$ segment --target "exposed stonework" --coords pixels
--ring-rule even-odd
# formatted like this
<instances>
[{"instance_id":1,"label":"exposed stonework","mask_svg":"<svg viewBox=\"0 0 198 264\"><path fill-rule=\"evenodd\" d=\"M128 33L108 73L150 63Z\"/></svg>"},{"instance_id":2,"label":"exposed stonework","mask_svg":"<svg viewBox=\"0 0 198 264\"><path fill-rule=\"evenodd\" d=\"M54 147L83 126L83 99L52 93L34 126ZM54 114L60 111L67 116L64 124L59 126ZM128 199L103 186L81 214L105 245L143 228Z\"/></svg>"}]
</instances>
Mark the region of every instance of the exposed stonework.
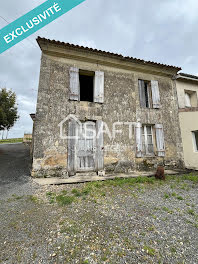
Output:
<instances>
[{"instance_id":1,"label":"exposed stonework","mask_svg":"<svg viewBox=\"0 0 198 264\"><path fill-rule=\"evenodd\" d=\"M164 164L168 167L183 167L183 161L182 148L178 116L178 110L175 84L171 77L177 72L177 69L170 69L157 65L142 65L122 61L118 58L110 58L106 55L93 55L92 60L90 53L86 60L86 51L74 50L68 47L60 47L57 45L47 45L41 41L40 45L43 51L42 55L36 117L34 125L34 143L33 166L32 176L36 177L56 175L67 177L67 154L68 150L67 141L60 138L60 129L58 125L62 120L70 114L74 114L81 120L98 120L102 119L108 126L110 130L114 122L140 122L143 124L163 124L164 129L166 150L164 158L155 156L151 157L137 158L136 153L134 127L131 140L128 136L129 131L127 126L122 127L123 133L117 136L114 140L110 140L106 134L104 136L104 144L105 148L104 159L104 165L106 172L129 172L133 170L147 170L155 168L160 164ZM104 103L102 104L88 102L72 101L69 100L69 69L74 65L81 69L89 71L103 71L105 75L104 92ZM140 108L139 92L138 87L138 79L149 80L155 80L159 82L161 105L161 109L144 109ZM65 133L68 134L68 126L66 123L65 128ZM116 145L119 145L119 150L116 150Z\"/></svg>"}]
</instances>

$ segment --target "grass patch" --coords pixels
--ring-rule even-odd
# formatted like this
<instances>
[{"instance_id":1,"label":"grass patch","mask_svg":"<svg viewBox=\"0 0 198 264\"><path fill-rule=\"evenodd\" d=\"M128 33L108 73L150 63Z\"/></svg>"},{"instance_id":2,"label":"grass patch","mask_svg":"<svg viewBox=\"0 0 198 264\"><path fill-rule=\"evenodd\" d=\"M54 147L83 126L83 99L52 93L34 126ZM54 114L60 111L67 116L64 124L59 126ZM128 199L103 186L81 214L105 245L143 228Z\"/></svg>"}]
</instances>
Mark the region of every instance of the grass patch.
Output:
<instances>
[{"instance_id":1,"label":"grass patch","mask_svg":"<svg viewBox=\"0 0 198 264\"><path fill-rule=\"evenodd\" d=\"M195 213L193 209L188 209L187 212L189 215L195 215Z\"/></svg>"},{"instance_id":2,"label":"grass patch","mask_svg":"<svg viewBox=\"0 0 198 264\"><path fill-rule=\"evenodd\" d=\"M143 248L147 253L148 255L153 256L156 254L155 249L152 248L148 246L144 246L144 248Z\"/></svg>"},{"instance_id":3,"label":"grass patch","mask_svg":"<svg viewBox=\"0 0 198 264\"><path fill-rule=\"evenodd\" d=\"M170 198L170 195L166 193L164 195L165 200L166 199Z\"/></svg>"},{"instance_id":4,"label":"grass patch","mask_svg":"<svg viewBox=\"0 0 198 264\"><path fill-rule=\"evenodd\" d=\"M40 201L37 197L32 195L28 195L27 197L29 201L36 203L39 203Z\"/></svg>"},{"instance_id":5,"label":"grass patch","mask_svg":"<svg viewBox=\"0 0 198 264\"><path fill-rule=\"evenodd\" d=\"M52 192L47 192L46 195L49 199L50 204L53 204L55 201L56 194Z\"/></svg>"},{"instance_id":6,"label":"grass patch","mask_svg":"<svg viewBox=\"0 0 198 264\"><path fill-rule=\"evenodd\" d=\"M6 144L11 143L19 143L23 142L23 138L15 138L13 139L6 139L0 140L0 144L5 144L8 143Z\"/></svg>"},{"instance_id":7,"label":"grass patch","mask_svg":"<svg viewBox=\"0 0 198 264\"><path fill-rule=\"evenodd\" d=\"M177 199L179 200L183 200L185 199L181 196L177 196Z\"/></svg>"},{"instance_id":8,"label":"grass patch","mask_svg":"<svg viewBox=\"0 0 198 264\"><path fill-rule=\"evenodd\" d=\"M173 213L173 211L166 207L163 207L162 210L171 214Z\"/></svg>"},{"instance_id":9,"label":"grass patch","mask_svg":"<svg viewBox=\"0 0 198 264\"><path fill-rule=\"evenodd\" d=\"M73 195L74 193L74 196L78 197L82 196L82 194L79 190L75 189L71 189L73 190L71 191Z\"/></svg>"},{"instance_id":10,"label":"grass patch","mask_svg":"<svg viewBox=\"0 0 198 264\"><path fill-rule=\"evenodd\" d=\"M75 199L75 197L71 196L58 195L57 197L56 195L56 199L57 203L61 205L62 206L68 205L73 203Z\"/></svg>"}]
</instances>

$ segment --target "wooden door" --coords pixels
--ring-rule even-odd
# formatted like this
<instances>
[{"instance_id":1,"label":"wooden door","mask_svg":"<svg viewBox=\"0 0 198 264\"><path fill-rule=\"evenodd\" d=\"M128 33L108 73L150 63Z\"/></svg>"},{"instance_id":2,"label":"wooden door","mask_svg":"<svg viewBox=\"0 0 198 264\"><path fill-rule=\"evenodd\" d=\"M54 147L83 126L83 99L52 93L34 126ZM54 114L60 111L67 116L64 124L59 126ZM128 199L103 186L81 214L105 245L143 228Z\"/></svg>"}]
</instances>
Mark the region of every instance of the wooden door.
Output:
<instances>
[{"instance_id":1,"label":"wooden door","mask_svg":"<svg viewBox=\"0 0 198 264\"><path fill-rule=\"evenodd\" d=\"M89 121L82 123L81 129L78 129L78 136L76 148L76 166L77 171L91 171L96 170L96 123L94 122Z\"/></svg>"}]
</instances>

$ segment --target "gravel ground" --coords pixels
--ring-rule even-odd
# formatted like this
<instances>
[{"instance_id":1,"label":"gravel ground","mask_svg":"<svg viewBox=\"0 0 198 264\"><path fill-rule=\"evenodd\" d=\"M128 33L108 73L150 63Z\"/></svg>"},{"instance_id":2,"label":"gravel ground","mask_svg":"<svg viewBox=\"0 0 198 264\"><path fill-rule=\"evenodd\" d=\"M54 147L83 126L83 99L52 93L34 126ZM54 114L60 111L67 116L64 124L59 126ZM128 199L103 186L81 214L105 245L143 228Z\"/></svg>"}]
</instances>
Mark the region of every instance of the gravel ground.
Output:
<instances>
[{"instance_id":1,"label":"gravel ground","mask_svg":"<svg viewBox=\"0 0 198 264\"><path fill-rule=\"evenodd\" d=\"M30 153L29 147L25 145L22 143L18 143L14 144L0 144L0 196L5 195L14 189L19 188L24 184L29 182L30 171L30 167L31 161L29 153Z\"/></svg>"},{"instance_id":2,"label":"gravel ground","mask_svg":"<svg viewBox=\"0 0 198 264\"><path fill-rule=\"evenodd\" d=\"M35 185L30 181L8 195L0 195L0 246L1 250L0 263L70 263L79 263L83 264L96 263L178 263L194 264L198 262L198 175L188 180L178 176L170 177L164 182L156 181L151 178L144 183L135 183L134 179L105 181L107 182L54 186L41 186Z\"/></svg>"}]
</instances>

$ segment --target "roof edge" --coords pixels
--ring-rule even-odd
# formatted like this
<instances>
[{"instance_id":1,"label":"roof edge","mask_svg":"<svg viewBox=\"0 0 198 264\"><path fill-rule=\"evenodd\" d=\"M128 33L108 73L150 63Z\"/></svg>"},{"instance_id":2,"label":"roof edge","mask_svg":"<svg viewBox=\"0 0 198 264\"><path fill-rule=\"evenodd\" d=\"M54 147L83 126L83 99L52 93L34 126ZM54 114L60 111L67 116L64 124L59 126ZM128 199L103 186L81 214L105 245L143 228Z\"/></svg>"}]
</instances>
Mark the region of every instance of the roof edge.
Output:
<instances>
[{"instance_id":1,"label":"roof edge","mask_svg":"<svg viewBox=\"0 0 198 264\"><path fill-rule=\"evenodd\" d=\"M183 79L187 80L198 81L198 76L185 73L181 73L183 72L179 73L178 74L176 77L176 79Z\"/></svg>"},{"instance_id":2,"label":"roof edge","mask_svg":"<svg viewBox=\"0 0 198 264\"><path fill-rule=\"evenodd\" d=\"M91 52L101 54L103 55L116 57L121 59L139 63L141 64L154 66L161 67L169 69L176 70L177 72L181 70L181 67L180 67L169 65L164 64L151 61L145 61L145 60L127 56L123 56L123 55L105 51L91 48L86 47L72 44L54 40L47 39L42 37L38 36L36 40L41 50L43 50L42 47L41 43L43 42L45 43L58 45L67 47L71 48L75 48L77 49Z\"/></svg>"}]
</instances>

